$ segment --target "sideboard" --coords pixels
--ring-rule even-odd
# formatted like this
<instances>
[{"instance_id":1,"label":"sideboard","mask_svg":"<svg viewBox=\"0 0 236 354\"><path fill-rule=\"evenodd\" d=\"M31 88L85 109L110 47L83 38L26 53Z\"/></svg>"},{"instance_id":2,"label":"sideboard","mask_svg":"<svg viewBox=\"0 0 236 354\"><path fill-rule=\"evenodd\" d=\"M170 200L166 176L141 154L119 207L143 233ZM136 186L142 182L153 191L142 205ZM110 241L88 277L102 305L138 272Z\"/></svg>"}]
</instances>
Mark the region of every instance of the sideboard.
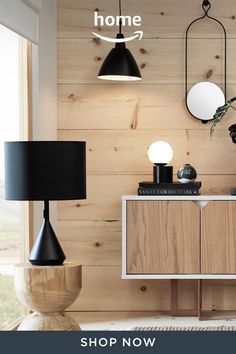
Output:
<instances>
[{"instance_id":1,"label":"sideboard","mask_svg":"<svg viewBox=\"0 0 236 354\"><path fill-rule=\"evenodd\" d=\"M172 314L189 315L201 312L201 293L203 279L236 279L236 197L226 195L176 196L122 196L122 279L171 279L171 294ZM177 279L197 279L199 286L199 308L192 311L179 312L177 304Z\"/></svg>"}]
</instances>

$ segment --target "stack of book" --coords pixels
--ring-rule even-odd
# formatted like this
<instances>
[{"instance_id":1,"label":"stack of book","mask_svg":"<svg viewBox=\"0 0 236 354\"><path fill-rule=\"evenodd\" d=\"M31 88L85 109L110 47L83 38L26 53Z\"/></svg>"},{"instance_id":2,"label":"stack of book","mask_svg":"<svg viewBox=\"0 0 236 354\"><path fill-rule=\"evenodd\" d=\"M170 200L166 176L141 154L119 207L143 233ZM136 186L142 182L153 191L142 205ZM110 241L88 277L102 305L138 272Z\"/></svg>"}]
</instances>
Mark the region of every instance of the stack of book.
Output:
<instances>
[{"instance_id":1,"label":"stack of book","mask_svg":"<svg viewBox=\"0 0 236 354\"><path fill-rule=\"evenodd\" d=\"M195 195L200 195L201 182L191 182L183 184L179 182L167 183L158 183L150 182L146 181L148 182L140 182L139 184L138 191L138 195L151 195L156 196L161 195L159 196L168 195L173 196L190 195L188 196Z\"/></svg>"}]
</instances>

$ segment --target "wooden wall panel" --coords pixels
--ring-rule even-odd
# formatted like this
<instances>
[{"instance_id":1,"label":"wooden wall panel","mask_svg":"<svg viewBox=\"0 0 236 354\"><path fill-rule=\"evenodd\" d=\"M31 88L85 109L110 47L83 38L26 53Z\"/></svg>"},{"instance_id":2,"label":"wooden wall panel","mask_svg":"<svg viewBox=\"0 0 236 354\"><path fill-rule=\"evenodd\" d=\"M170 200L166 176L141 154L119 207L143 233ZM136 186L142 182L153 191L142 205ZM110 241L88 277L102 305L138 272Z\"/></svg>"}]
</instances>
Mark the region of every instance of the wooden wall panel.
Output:
<instances>
[{"instance_id":1,"label":"wooden wall panel","mask_svg":"<svg viewBox=\"0 0 236 354\"><path fill-rule=\"evenodd\" d=\"M58 0L58 138L68 140L86 140L88 147L88 199L80 201L66 201L58 203L58 224L59 236L68 259L83 263L83 289L81 295L71 309L75 311L122 311L165 310L169 309L169 281L121 280L121 194L135 194L138 181L151 179L152 167L147 158L147 147L157 139L167 140L174 147L174 156L173 163L175 170L186 162L192 163L199 172L199 180L203 181L202 193L228 193L231 187L236 185L236 147L231 143L227 130L228 126L236 121L233 109L217 130L212 140L208 139L210 124L204 125L192 118L186 110L184 103L184 36L186 28L190 21L202 14L201 3L194 0L166 0L152 1L129 0L123 3L124 13L132 15L142 15L142 28L145 37L140 41L129 42L128 46L134 55L141 69L143 77L142 82L129 84L99 81L96 76L103 60L112 47L109 43L93 40L92 30L104 35L115 36L117 28L93 28L93 11L98 8L101 15L117 15L117 1L96 0ZM223 82L223 48L222 33L216 25L202 22L191 30L190 52L189 82L204 80L211 69L213 74L208 78L219 83ZM228 44L228 97L235 95L236 89L236 25L235 0L227 0L227 5L220 0L212 0L212 14L218 17L225 25L229 39ZM235 309L235 294L236 282L204 281L204 294L203 309ZM179 287L180 295L179 308L189 308L196 307L196 281L181 281ZM124 32L127 36L135 29L126 27Z\"/></svg>"},{"instance_id":2,"label":"wooden wall panel","mask_svg":"<svg viewBox=\"0 0 236 354\"><path fill-rule=\"evenodd\" d=\"M178 3L173 0L160 0L156 1L150 0L129 0L123 2L123 13L133 16L138 15L142 15L142 29L144 32L144 38L183 38L185 29L192 20L197 17L202 15L201 1L187 0L178 0ZM106 16L111 15L115 16L118 15L117 0L109 0L109 7L107 0L58 0L58 34L59 38L91 38L93 31L99 31L104 35L115 36L117 29L114 27L103 27L95 28L93 21L93 13L95 9L99 9L99 14ZM236 38L236 33L235 28L236 24L235 15L235 0L227 0L227 6L222 4L222 0L214 0L212 3L212 9L211 14L223 21L227 29L229 38ZM201 24L195 27L192 35L196 37L208 37L213 38L221 36L221 32L216 24L206 22L202 22ZM138 28L126 27L125 32L131 33Z\"/></svg>"},{"instance_id":3,"label":"wooden wall panel","mask_svg":"<svg viewBox=\"0 0 236 354\"><path fill-rule=\"evenodd\" d=\"M74 201L62 201L58 202L58 217L60 221L121 221L121 195L136 194L138 182L146 180L151 180L152 176L150 175L90 175L87 177L88 191L88 195L86 200ZM236 186L236 175L199 175L198 179L202 182L201 194L228 194L232 186Z\"/></svg>"},{"instance_id":4,"label":"wooden wall panel","mask_svg":"<svg viewBox=\"0 0 236 354\"><path fill-rule=\"evenodd\" d=\"M222 281L214 280L204 280L203 283L203 305L202 309L210 311L211 310L235 310L236 306L235 304L236 294L236 280L220 280Z\"/></svg>"},{"instance_id":5,"label":"wooden wall panel","mask_svg":"<svg viewBox=\"0 0 236 354\"><path fill-rule=\"evenodd\" d=\"M184 79L184 41L181 39L170 39L166 40L162 39L153 40L145 39L141 43L134 41L130 42L129 47L139 64L144 81L138 83L141 85L145 83L182 84ZM62 84L65 83L98 83L97 75L102 62L112 47L108 42L89 39L58 39L58 82ZM223 40L215 39L192 39L189 44L189 83L207 80L208 76L212 82L222 83L223 67ZM236 70L235 66L236 56L236 43L233 38L228 41L228 70L230 74L228 77L228 83L236 83ZM213 73L209 76L210 71Z\"/></svg>"},{"instance_id":6,"label":"wooden wall panel","mask_svg":"<svg viewBox=\"0 0 236 354\"><path fill-rule=\"evenodd\" d=\"M93 266L91 267L83 266L82 277L82 289L80 295L76 301L69 309L71 311L142 311L169 310L170 306L170 282L167 280L160 280L156 281L150 280L122 280L120 276L121 270L120 266ZM235 310L236 282L227 280L211 281L203 281L203 310ZM179 307L184 309L189 308L189 309L197 307L196 286L196 281L191 281L182 280L179 285Z\"/></svg>"},{"instance_id":7,"label":"wooden wall panel","mask_svg":"<svg viewBox=\"0 0 236 354\"><path fill-rule=\"evenodd\" d=\"M124 91L124 84L110 84L88 85L58 85L58 128L63 130L72 129L84 130L124 129L128 130L173 129L177 130L185 128L197 130L201 129L209 131L209 124L201 124L189 114L186 111L184 99L184 85L126 85ZM227 129L227 127L235 122L235 116L232 109L220 125L221 129ZM236 85L228 85L228 95L232 98L236 90Z\"/></svg>"},{"instance_id":8,"label":"wooden wall panel","mask_svg":"<svg viewBox=\"0 0 236 354\"><path fill-rule=\"evenodd\" d=\"M92 266L97 265L101 265L105 266L110 265L121 265L121 221L95 221L70 221L58 222L58 233L59 239L67 258L67 261L78 262L84 265L88 265Z\"/></svg>"},{"instance_id":9,"label":"wooden wall panel","mask_svg":"<svg viewBox=\"0 0 236 354\"><path fill-rule=\"evenodd\" d=\"M98 266L89 267L83 266L82 290L80 295L74 304L68 309L74 311L122 311L133 310L131 311L152 310L158 308L165 310L169 308L170 301L169 292L169 280L162 280L157 282L148 280L121 280L121 266L112 266L108 267Z\"/></svg>"},{"instance_id":10,"label":"wooden wall panel","mask_svg":"<svg viewBox=\"0 0 236 354\"><path fill-rule=\"evenodd\" d=\"M236 174L235 154L236 152L235 147L228 135L227 130L217 130L211 140L208 130L129 130L60 130L58 136L60 140L83 140L87 141L87 169L89 174L149 174L151 166L147 156L147 151L150 144L157 140L164 140L172 145L174 153L172 163L175 173L184 161L190 161L196 168L199 174Z\"/></svg>"}]
</instances>

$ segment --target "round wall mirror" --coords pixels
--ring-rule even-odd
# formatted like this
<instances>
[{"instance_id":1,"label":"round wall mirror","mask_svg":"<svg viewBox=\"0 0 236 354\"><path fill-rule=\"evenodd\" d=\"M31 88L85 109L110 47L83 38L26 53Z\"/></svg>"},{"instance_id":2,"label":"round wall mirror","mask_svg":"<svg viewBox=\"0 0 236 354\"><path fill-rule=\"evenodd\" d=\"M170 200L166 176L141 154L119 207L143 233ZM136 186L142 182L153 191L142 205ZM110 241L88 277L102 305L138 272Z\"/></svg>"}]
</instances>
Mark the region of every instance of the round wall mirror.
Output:
<instances>
[{"instance_id":1,"label":"round wall mirror","mask_svg":"<svg viewBox=\"0 0 236 354\"><path fill-rule=\"evenodd\" d=\"M204 122L206 122L213 119L213 117L218 107L225 105L225 96L223 92L220 87L215 84L211 82L199 82L192 87L189 91L187 95L186 101L187 107L189 111L195 118L199 119Z\"/></svg>"}]
</instances>

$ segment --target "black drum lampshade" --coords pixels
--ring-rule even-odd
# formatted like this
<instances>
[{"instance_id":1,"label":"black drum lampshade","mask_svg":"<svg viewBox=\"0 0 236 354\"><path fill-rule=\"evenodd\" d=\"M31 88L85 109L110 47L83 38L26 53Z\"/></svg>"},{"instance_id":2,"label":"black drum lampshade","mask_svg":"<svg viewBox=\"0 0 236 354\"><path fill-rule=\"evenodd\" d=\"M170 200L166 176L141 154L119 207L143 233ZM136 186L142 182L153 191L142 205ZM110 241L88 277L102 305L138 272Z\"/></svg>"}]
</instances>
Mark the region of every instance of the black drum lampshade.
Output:
<instances>
[{"instance_id":1,"label":"black drum lampshade","mask_svg":"<svg viewBox=\"0 0 236 354\"><path fill-rule=\"evenodd\" d=\"M86 142L35 141L31 142L5 142L5 200L34 201L44 201L44 222L31 252L29 259L32 264L37 265L61 265L66 258L52 227L49 220L49 200L55 200L86 199Z\"/></svg>"}]
</instances>

